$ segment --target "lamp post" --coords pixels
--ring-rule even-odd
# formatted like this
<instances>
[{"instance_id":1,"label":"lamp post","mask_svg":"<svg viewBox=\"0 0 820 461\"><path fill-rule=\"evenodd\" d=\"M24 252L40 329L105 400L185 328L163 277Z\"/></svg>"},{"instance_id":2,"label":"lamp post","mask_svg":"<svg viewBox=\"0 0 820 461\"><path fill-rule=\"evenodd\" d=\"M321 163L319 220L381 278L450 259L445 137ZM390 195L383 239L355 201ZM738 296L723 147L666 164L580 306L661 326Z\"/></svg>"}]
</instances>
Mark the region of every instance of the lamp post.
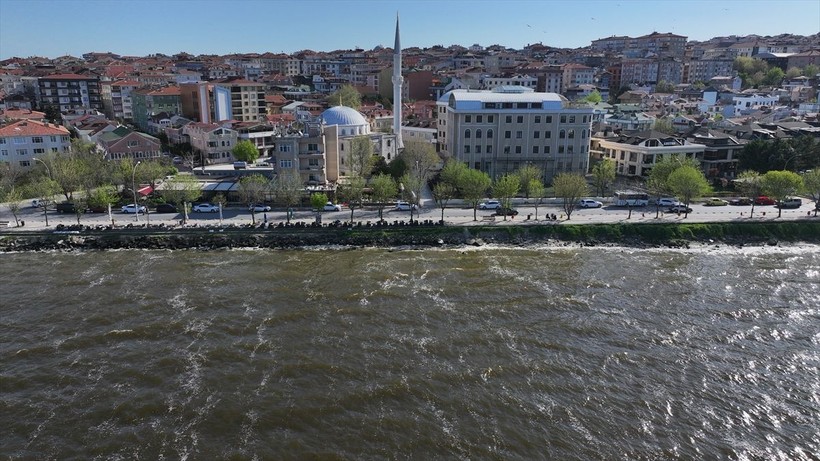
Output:
<instances>
[{"instance_id":1,"label":"lamp post","mask_svg":"<svg viewBox=\"0 0 820 461\"><path fill-rule=\"evenodd\" d=\"M46 227L49 227L47 211L48 200L44 200L42 204ZM42 160L33 156L33 160L38 161L43 164L46 169L50 181L54 181L52 176L49 168L47 164ZM52 186L49 184L49 188Z\"/></svg>"},{"instance_id":2,"label":"lamp post","mask_svg":"<svg viewBox=\"0 0 820 461\"><path fill-rule=\"evenodd\" d=\"M137 161L134 166L132 173L132 190L134 199L135 213L135 221L139 223L139 208L137 200L137 193L135 179L135 175L137 168L141 161Z\"/></svg>"}]
</instances>

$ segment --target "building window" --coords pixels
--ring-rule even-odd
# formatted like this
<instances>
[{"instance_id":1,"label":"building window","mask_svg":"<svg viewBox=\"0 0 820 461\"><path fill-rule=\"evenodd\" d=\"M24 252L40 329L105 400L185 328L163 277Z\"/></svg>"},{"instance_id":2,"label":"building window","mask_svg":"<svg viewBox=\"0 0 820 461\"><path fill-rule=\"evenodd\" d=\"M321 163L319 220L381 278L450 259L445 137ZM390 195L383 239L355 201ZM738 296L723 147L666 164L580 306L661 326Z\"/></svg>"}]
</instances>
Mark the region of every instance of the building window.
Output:
<instances>
[{"instance_id":1,"label":"building window","mask_svg":"<svg viewBox=\"0 0 820 461\"><path fill-rule=\"evenodd\" d=\"M17 149L17 155L19 156L23 156L28 155L28 153L27 149Z\"/></svg>"},{"instance_id":2,"label":"building window","mask_svg":"<svg viewBox=\"0 0 820 461\"><path fill-rule=\"evenodd\" d=\"M541 121L541 117L540 115L536 115L534 118L534 123L540 123Z\"/></svg>"},{"instance_id":3,"label":"building window","mask_svg":"<svg viewBox=\"0 0 820 461\"><path fill-rule=\"evenodd\" d=\"M33 137L32 138L32 143L43 143L43 137L37 136Z\"/></svg>"},{"instance_id":4,"label":"building window","mask_svg":"<svg viewBox=\"0 0 820 461\"><path fill-rule=\"evenodd\" d=\"M503 153L506 154L510 154L510 146L504 146Z\"/></svg>"},{"instance_id":5,"label":"building window","mask_svg":"<svg viewBox=\"0 0 820 461\"><path fill-rule=\"evenodd\" d=\"M550 152L550 146L544 146L544 154L549 154Z\"/></svg>"},{"instance_id":6,"label":"building window","mask_svg":"<svg viewBox=\"0 0 820 461\"><path fill-rule=\"evenodd\" d=\"M566 117L565 115L561 115L560 118L560 123L566 123Z\"/></svg>"},{"instance_id":7,"label":"building window","mask_svg":"<svg viewBox=\"0 0 820 461\"><path fill-rule=\"evenodd\" d=\"M483 146L479 145L476 145L475 148L475 153L480 154L481 152L481 147Z\"/></svg>"},{"instance_id":8,"label":"building window","mask_svg":"<svg viewBox=\"0 0 820 461\"><path fill-rule=\"evenodd\" d=\"M472 151L470 151L470 147L469 145L465 145L463 150L464 150L465 155L466 154L468 154Z\"/></svg>"},{"instance_id":9,"label":"building window","mask_svg":"<svg viewBox=\"0 0 820 461\"><path fill-rule=\"evenodd\" d=\"M8 150L0 150L0 155L4 156L8 156L9 154L8 155Z\"/></svg>"},{"instance_id":10,"label":"building window","mask_svg":"<svg viewBox=\"0 0 820 461\"><path fill-rule=\"evenodd\" d=\"M20 137L16 137L12 139L14 140L14 144L26 144L26 138Z\"/></svg>"},{"instance_id":11,"label":"building window","mask_svg":"<svg viewBox=\"0 0 820 461\"><path fill-rule=\"evenodd\" d=\"M517 116L517 123L523 123L523 116Z\"/></svg>"},{"instance_id":12,"label":"building window","mask_svg":"<svg viewBox=\"0 0 820 461\"><path fill-rule=\"evenodd\" d=\"M522 147L520 146L515 146L515 153L517 154L521 154L522 152Z\"/></svg>"},{"instance_id":13,"label":"building window","mask_svg":"<svg viewBox=\"0 0 820 461\"><path fill-rule=\"evenodd\" d=\"M492 145L487 145L484 147L486 147L485 151L487 154L491 154L492 152Z\"/></svg>"},{"instance_id":14,"label":"building window","mask_svg":"<svg viewBox=\"0 0 820 461\"><path fill-rule=\"evenodd\" d=\"M522 139L523 135L523 131L516 131L516 139Z\"/></svg>"},{"instance_id":15,"label":"building window","mask_svg":"<svg viewBox=\"0 0 820 461\"><path fill-rule=\"evenodd\" d=\"M564 153L564 146L562 145L561 144L558 148L558 153L560 154Z\"/></svg>"},{"instance_id":16,"label":"building window","mask_svg":"<svg viewBox=\"0 0 820 461\"><path fill-rule=\"evenodd\" d=\"M575 123L576 117L574 115L570 115L569 118L569 123Z\"/></svg>"},{"instance_id":17,"label":"building window","mask_svg":"<svg viewBox=\"0 0 820 461\"><path fill-rule=\"evenodd\" d=\"M538 154L539 152L539 146L533 146L532 151L533 154Z\"/></svg>"},{"instance_id":18,"label":"building window","mask_svg":"<svg viewBox=\"0 0 820 461\"><path fill-rule=\"evenodd\" d=\"M487 120L488 123L493 123L494 121L494 116L490 115L488 115Z\"/></svg>"},{"instance_id":19,"label":"building window","mask_svg":"<svg viewBox=\"0 0 820 461\"><path fill-rule=\"evenodd\" d=\"M480 139L482 136L482 131L481 129L477 129L476 132L476 139Z\"/></svg>"},{"instance_id":20,"label":"building window","mask_svg":"<svg viewBox=\"0 0 820 461\"><path fill-rule=\"evenodd\" d=\"M508 123L512 123L512 116L506 116L505 118L505 122Z\"/></svg>"},{"instance_id":21,"label":"building window","mask_svg":"<svg viewBox=\"0 0 820 461\"><path fill-rule=\"evenodd\" d=\"M31 166L31 162L27 160L22 160L24 161L20 161L19 163L21 167L29 167Z\"/></svg>"},{"instance_id":22,"label":"building window","mask_svg":"<svg viewBox=\"0 0 820 461\"><path fill-rule=\"evenodd\" d=\"M472 116L470 115L465 115L465 123L471 123L472 121Z\"/></svg>"},{"instance_id":23,"label":"building window","mask_svg":"<svg viewBox=\"0 0 820 461\"><path fill-rule=\"evenodd\" d=\"M575 131L574 129L570 129L569 131L568 129L568 138L570 139L574 139L575 135Z\"/></svg>"},{"instance_id":24,"label":"building window","mask_svg":"<svg viewBox=\"0 0 820 461\"><path fill-rule=\"evenodd\" d=\"M510 139L511 137L511 131L507 130L509 131L505 131L505 139Z\"/></svg>"},{"instance_id":25,"label":"building window","mask_svg":"<svg viewBox=\"0 0 820 461\"><path fill-rule=\"evenodd\" d=\"M488 139L493 138L493 130L489 129L491 130L487 130L487 137Z\"/></svg>"},{"instance_id":26,"label":"building window","mask_svg":"<svg viewBox=\"0 0 820 461\"><path fill-rule=\"evenodd\" d=\"M539 131L535 131L533 134L534 139L539 139L540 137L540 133Z\"/></svg>"},{"instance_id":27,"label":"building window","mask_svg":"<svg viewBox=\"0 0 820 461\"><path fill-rule=\"evenodd\" d=\"M552 116L551 116L547 115L549 116L545 116L545 123L552 123Z\"/></svg>"},{"instance_id":28,"label":"building window","mask_svg":"<svg viewBox=\"0 0 820 461\"><path fill-rule=\"evenodd\" d=\"M280 161L280 167L289 169L292 168L292 160L288 159L283 159L281 160Z\"/></svg>"},{"instance_id":29,"label":"building window","mask_svg":"<svg viewBox=\"0 0 820 461\"><path fill-rule=\"evenodd\" d=\"M32 150L35 155L40 154L45 154L45 149L41 148L36 148Z\"/></svg>"},{"instance_id":30,"label":"building window","mask_svg":"<svg viewBox=\"0 0 820 461\"><path fill-rule=\"evenodd\" d=\"M565 130L560 130L559 133L559 137L560 139L564 139L566 138L566 134Z\"/></svg>"},{"instance_id":31,"label":"building window","mask_svg":"<svg viewBox=\"0 0 820 461\"><path fill-rule=\"evenodd\" d=\"M464 133L464 138L467 139L471 138L471 132L468 128Z\"/></svg>"},{"instance_id":32,"label":"building window","mask_svg":"<svg viewBox=\"0 0 820 461\"><path fill-rule=\"evenodd\" d=\"M481 115L477 115L476 118L476 123L482 123L483 121L483 116Z\"/></svg>"}]
</instances>

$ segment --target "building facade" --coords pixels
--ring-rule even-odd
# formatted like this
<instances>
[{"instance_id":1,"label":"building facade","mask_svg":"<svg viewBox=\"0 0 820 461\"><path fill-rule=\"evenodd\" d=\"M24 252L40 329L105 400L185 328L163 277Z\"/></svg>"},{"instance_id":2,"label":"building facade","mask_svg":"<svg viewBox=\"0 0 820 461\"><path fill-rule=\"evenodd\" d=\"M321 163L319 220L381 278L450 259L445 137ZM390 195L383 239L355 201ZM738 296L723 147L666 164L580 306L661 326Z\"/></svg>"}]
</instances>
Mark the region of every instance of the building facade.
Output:
<instances>
[{"instance_id":1,"label":"building facade","mask_svg":"<svg viewBox=\"0 0 820 461\"><path fill-rule=\"evenodd\" d=\"M552 177L560 172L587 173L589 158L589 144L593 110L589 105L574 105L558 94L532 92L520 87L513 88L507 87L489 91L454 90L444 95L438 100L438 140L441 154L465 163L468 167L484 171L494 178L513 172L528 163L538 166L543 170L545 181L551 181Z\"/></svg>"},{"instance_id":2,"label":"building facade","mask_svg":"<svg viewBox=\"0 0 820 461\"><path fill-rule=\"evenodd\" d=\"M685 139L659 132L649 130L632 134L626 134L610 137L593 138L594 156L602 158L607 158L613 160L616 166L616 174L629 177L648 177L654 165L663 158L668 158L674 155L693 159L702 162L706 145L691 143Z\"/></svg>"},{"instance_id":3,"label":"building facade","mask_svg":"<svg viewBox=\"0 0 820 461\"><path fill-rule=\"evenodd\" d=\"M36 158L42 160L46 155L50 155L70 152L71 148L70 135L69 131L64 127L54 124L32 120L23 120L0 128L0 163L4 163L25 169L33 168Z\"/></svg>"},{"instance_id":4,"label":"building facade","mask_svg":"<svg viewBox=\"0 0 820 461\"><path fill-rule=\"evenodd\" d=\"M57 108L62 112L78 109L90 109L102 112L104 110L99 79L97 77L74 74L57 74L45 77L41 77L38 81L38 92L40 107L51 106Z\"/></svg>"}]
</instances>

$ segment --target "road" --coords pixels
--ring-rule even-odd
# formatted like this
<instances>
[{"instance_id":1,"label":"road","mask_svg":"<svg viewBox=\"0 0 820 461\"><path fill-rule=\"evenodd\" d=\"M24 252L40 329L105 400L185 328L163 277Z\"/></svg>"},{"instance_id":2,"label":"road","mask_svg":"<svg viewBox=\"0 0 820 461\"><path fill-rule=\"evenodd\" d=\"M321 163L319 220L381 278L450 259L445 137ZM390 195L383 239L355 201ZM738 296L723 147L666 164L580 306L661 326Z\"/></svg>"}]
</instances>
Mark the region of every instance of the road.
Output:
<instances>
[{"instance_id":1,"label":"road","mask_svg":"<svg viewBox=\"0 0 820 461\"><path fill-rule=\"evenodd\" d=\"M631 216L628 208L608 206L592 209L576 209L568 221L558 203L541 204L538 208L538 221L533 203L527 203L522 199L516 199L514 206L520 213L515 217L494 216L493 210L478 210L474 222L472 208L453 202L445 209L444 220L449 225L506 225L510 224L556 222L544 220L545 216L555 214L557 221L576 224L628 222L635 223L664 222L707 222L820 219L814 216L814 203L804 199L801 207L797 209L783 209L781 218L777 218L778 210L775 206L755 206L754 218L750 217L751 206L730 206L708 207L698 204L690 205L693 210L688 216L661 212L656 219L655 206L632 209ZM10 226L2 231L52 229L59 225L77 225L77 214L48 211L48 227L42 209L27 206L18 212L18 218L25 223L23 227L14 227L15 221L5 205L0 205L0 221L8 221ZM226 225L243 225L252 223L251 213L242 207L229 207L223 210L221 221L219 213L190 213L188 225L204 226L221 224ZM112 212L114 226L141 225L146 224L146 216ZM419 212L414 214L414 219L437 221L441 219L441 210L431 202L426 202ZM147 218L151 224L179 225L182 214L160 214L152 212ZM79 222L85 225L111 225L108 213L87 213L82 215ZM256 213L256 222L278 223L286 221L286 213L283 209L264 213ZM372 222L378 221L378 212L376 208L354 209L353 221ZM346 208L339 212L322 212L321 216L324 223L350 220L350 210ZM411 212L385 209L383 215L386 221L409 221ZM309 223L316 219L316 212L306 209L299 209L294 212L292 222L299 221Z\"/></svg>"}]
</instances>

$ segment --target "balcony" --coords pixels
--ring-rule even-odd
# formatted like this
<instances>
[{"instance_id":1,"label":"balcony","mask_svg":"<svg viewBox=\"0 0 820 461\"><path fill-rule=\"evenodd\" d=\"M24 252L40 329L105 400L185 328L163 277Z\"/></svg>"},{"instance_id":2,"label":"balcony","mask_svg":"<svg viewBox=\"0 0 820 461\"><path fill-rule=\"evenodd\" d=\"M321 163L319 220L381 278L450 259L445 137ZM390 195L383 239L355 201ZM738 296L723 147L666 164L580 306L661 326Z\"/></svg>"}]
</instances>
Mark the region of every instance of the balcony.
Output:
<instances>
[{"instance_id":1,"label":"balcony","mask_svg":"<svg viewBox=\"0 0 820 461\"><path fill-rule=\"evenodd\" d=\"M301 157L323 157L324 153L320 151L301 151L297 154Z\"/></svg>"}]
</instances>

